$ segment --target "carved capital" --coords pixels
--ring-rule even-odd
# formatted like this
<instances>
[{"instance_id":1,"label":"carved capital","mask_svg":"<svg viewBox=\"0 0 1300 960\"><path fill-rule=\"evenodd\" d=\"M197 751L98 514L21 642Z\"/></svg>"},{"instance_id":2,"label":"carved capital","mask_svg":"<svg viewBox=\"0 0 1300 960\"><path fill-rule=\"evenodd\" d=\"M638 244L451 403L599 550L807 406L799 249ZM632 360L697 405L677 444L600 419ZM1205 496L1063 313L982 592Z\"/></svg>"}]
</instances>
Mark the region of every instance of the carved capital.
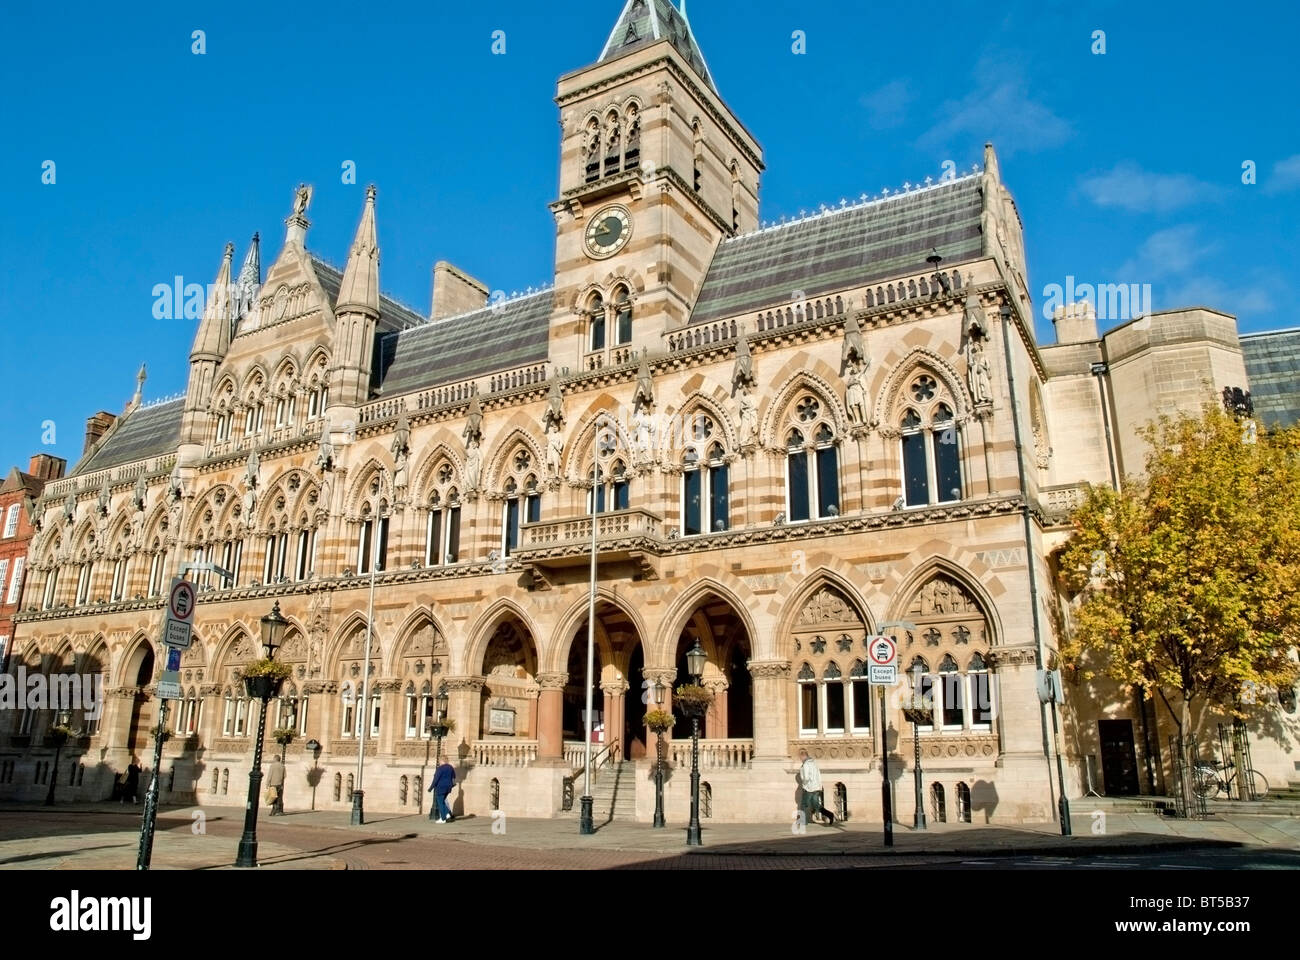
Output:
<instances>
[{"instance_id":1,"label":"carved capital","mask_svg":"<svg viewBox=\"0 0 1300 960\"><path fill-rule=\"evenodd\" d=\"M400 678L382 678L371 682L372 689L381 692L401 690L402 682Z\"/></svg>"},{"instance_id":2,"label":"carved capital","mask_svg":"<svg viewBox=\"0 0 1300 960\"><path fill-rule=\"evenodd\" d=\"M112 687L104 689L104 695L109 698L132 699L138 694L140 688L133 686L121 686L119 687Z\"/></svg>"},{"instance_id":3,"label":"carved capital","mask_svg":"<svg viewBox=\"0 0 1300 960\"><path fill-rule=\"evenodd\" d=\"M443 680L449 692L469 692L476 693L481 692L486 682L483 676L462 676L460 677L447 677Z\"/></svg>"},{"instance_id":4,"label":"carved capital","mask_svg":"<svg viewBox=\"0 0 1300 960\"><path fill-rule=\"evenodd\" d=\"M600 683L600 689L607 694L615 696L626 693L631 687L626 680L611 680Z\"/></svg>"},{"instance_id":5,"label":"carved capital","mask_svg":"<svg viewBox=\"0 0 1300 960\"><path fill-rule=\"evenodd\" d=\"M996 668L1000 668L1004 666L1033 666L1037 663L1036 650L1032 647L996 647L989 650L986 657L990 664Z\"/></svg>"},{"instance_id":6,"label":"carved capital","mask_svg":"<svg viewBox=\"0 0 1300 960\"><path fill-rule=\"evenodd\" d=\"M747 664L752 677L757 678L785 678L790 674L791 664L788 660L751 661Z\"/></svg>"},{"instance_id":7,"label":"carved capital","mask_svg":"<svg viewBox=\"0 0 1300 960\"><path fill-rule=\"evenodd\" d=\"M199 694L206 697L213 697L218 696L221 692L221 684L217 683L206 683L199 687Z\"/></svg>"},{"instance_id":8,"label":"carved capital","mask_svg":"<svg viewBox=\"0 0 1300 960\"><path fill-rule=\"evenodd\" d=\"M310 680L303 683L303 689L304 695L323 694L336 694L339 689L339 685L337 681L329 680Z\"/></svg>"},{"instance_id":9,"label":"carved capital","mask_svg":"<svg viewBox=\"0 0 1300 960\"><path fill-rule=\"evenodd\" d=\"M567 673L543 673L537 675L536 681L541 690L563 690L568 682L568 677Z\"/></svg>"}]
</instances>

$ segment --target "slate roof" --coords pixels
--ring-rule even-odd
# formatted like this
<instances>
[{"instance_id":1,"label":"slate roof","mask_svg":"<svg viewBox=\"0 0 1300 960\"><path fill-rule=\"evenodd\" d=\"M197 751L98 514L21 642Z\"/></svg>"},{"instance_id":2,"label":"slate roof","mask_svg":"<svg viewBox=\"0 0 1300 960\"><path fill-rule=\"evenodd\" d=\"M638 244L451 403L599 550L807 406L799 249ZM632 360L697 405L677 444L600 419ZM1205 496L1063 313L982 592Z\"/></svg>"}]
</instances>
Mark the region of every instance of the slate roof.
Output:
<instances>
[{"instance_id":1,"label":"slate roof","mask_svg":"<svg viewBox=\"0 0 1300 960\"><path fill-rule=\"evenodd\" d=\"M670 40L676 50L715 93L717 89L688 21L669 0L628 0L597 62L606 62L665 39Z\"/></svg>"},{"instance_id":2,"label":"slate roof","mask_svg":"<svg viewBox=\"0 0 1300 960\"><path fill-rule=\"evenodd\" d=\"M178 398L150 407L141 407L126 415L112 429L112 434L92 457L76 470L76 476L136 461L160 456L176 452L179 442L184 403L184 398Z\"/></svg>"},{"instance_id":3,"label":"slate roof","mask_svg":"<svg viewBox=\"0 0 1300 960\"><path fill-rule=\"evenodd\" d=\"M381 330L398 330L425 323L426 319L414 310L388 297L380 294L380 319L378 325ZM322 287L328 298L331 308L337 304L342 278L342 272L314 255L311 258L311 264Z\"/></svg>"},{"instance_id":4,"label":"slate roof","mask_svg":"<svg viewBox=\"0 0 1300 960\"><path fill-rule=\"evenodd\" d=\"M549 324L552 313L553 291L545 291L382 336L379 343L375 378L383 395L388 397L547 360Z\"/></svg>"},{"instance_id":5,"label":"slate roof","mask_svg":"<svg viewBox=\"0 0 1300 960\"><path fill-rule=\"evenodd\" d=\"M809 298L886 278L928 272L926 258L935 247L947 265L979 257L982 253L980 176L966 177L725 240L719 247L707 273L689 323L702 323L792 302L796 289Z\"/></svg>"},{"instance_id":6,"label":"slate roof","mask_svg":"<svg viewBox=\"0 0 1300 960\"><path fill-rule=\"evenodd\" d=\"M1243 335L1239 338L1257 418L1267 425L1289 427L1300 423L1300 327L1264 333Z\"/></svg>"}]
</instances>

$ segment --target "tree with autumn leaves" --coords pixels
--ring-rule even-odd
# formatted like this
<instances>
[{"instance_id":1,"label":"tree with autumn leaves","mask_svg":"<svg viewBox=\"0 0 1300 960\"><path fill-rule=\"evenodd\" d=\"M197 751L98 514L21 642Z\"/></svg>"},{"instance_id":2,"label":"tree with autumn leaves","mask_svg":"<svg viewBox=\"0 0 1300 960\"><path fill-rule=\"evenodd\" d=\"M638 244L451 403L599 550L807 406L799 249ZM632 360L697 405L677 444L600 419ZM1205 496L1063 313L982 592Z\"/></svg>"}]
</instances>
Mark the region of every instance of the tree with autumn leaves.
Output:
<instances>
[{"instance_id":1,"label":"tree with autumn leaves","mask_svg":"<svg viewBox=\"0 0 1300 960\"><path fill-rule=\"evenodd\" d=\"M1208 405L1201 416L1162 417L1142 431L1149 448L1144 476L1128 479L1120 493L1107 486L1089 487L1084 503L1071 515L1075 533L1062 554L1060 567L1070 593L1080 595L1073 629L1060 648L1065 664L1079 666L1087 680L1099 673L1164 702L1182 737L1191 732L1194 714L1210 706L1238 717L1269 689L1289 688L1298 675L1293 651L1300 643L1300 428L1268 432Z\"/></svg>"}]
</instances>

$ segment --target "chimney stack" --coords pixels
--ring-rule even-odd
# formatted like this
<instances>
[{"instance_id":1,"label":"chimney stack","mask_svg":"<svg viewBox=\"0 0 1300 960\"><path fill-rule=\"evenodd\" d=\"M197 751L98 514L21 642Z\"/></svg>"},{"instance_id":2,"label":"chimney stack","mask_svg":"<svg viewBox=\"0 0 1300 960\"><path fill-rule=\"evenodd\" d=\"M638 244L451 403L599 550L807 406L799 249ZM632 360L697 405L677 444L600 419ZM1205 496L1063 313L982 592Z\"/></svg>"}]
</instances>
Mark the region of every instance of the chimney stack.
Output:
<instances>
[{"instance_id":1,"label":"chimney stack","mask_svg":"<svg viewBox=\"0 0 1300 960\"><path fill-rule=\"evenodd\" d=\"M87 419L85 439L83 450L83 456L89 452L116 420L116 416L106 411L101 411Z\"/></svg>"},{"instance_id":2,"label":"chimney stack","mask_svg":"<svg viewBox=\"0 0 1300 960\"><path fill-rule=\"evenodd\" d=\"M433 268L433 292L431 310L431 319L435 320L472 311L487 306L489 293L486 285L445 261L439 261Z\"/></svg>"},{"instance_id":3,"label":"chimney stack","mask_svg":"<svg viewBox=\"0 0 1300 960\"><path fill-rule=\"evenodd\" d=\"M39 454L31 457L28 474L40 480L47 482L59 479L63 476L66 466L65 459L46 454Z\"/></svg>"}]
</instances>

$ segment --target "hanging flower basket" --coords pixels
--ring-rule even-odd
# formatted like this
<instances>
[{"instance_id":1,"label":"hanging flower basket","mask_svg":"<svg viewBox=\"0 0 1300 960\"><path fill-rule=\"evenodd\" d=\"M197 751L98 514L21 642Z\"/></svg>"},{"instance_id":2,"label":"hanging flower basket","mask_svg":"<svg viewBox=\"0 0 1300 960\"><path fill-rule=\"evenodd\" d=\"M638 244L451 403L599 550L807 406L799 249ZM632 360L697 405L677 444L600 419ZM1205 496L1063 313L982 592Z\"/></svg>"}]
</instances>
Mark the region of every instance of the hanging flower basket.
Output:
<instances>
[{"instance_id":1,"label":"hanging flower basket","mask_svg":"<svg viewBox=\"0 0 1300 960\"><path fill-rule=\"evenodd\" d=\"M666 732L674 726L675 722L675 718L668 712L661 710L655 710L645 714L644 721L645 725L653 732L657 734Z\"/></svg>"},{"instance_id":2,"label":"hanging flower basket","mask_svg":"<svg viewBox=\"0 0 1300 960\"><path fill-rule=\"evenodd\" d=\"M281 746L286 746L292 743L297 734L295 729L288 727L274 729L272 736L274 741Z\"/></svg>"},{"instance_id":3,"label":"hanging flower basket","mask_svg":"<svg viewBox=\"0 0 1300 960\"><path fill-rule=\"evenodd\" d=\"M265 700L277 696L283 683L291 674L291 669L288 665L265 658L248 663L240 671L248 696L254 699Z\"/></svg>"},{"instance_id":4,"label":"hanging flower basket","mask_svg":"<svg viewBox=\"0 0 1300 960\"><path fill-rule=\"evenodd\" d=\"M685 716L695 718L703 717L707 712L713 700L713 694L703 686L695 685L683 685L674 692L673 701Z\"/></svg>"}]
</instances>

